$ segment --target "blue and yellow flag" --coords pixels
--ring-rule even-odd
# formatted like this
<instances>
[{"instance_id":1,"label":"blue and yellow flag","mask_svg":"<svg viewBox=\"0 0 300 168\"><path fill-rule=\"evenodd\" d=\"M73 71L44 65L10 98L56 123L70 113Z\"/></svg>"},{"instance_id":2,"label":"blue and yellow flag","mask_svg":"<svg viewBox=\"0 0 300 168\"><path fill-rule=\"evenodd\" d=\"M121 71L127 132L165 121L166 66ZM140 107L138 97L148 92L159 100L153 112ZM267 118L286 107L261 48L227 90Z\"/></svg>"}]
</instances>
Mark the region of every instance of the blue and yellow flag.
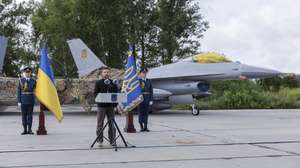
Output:
<instances>
[{"instance_id":1,"label":"blue and yellow flag","mask_svg":"<svg viewBox=\"0 0 300 168\"><path fill-rule=\"evenodd\" d=\"M48 58L48 55L47 48L43 47L41 50L41 54L40 63L37 76L37 80L35 94L37 98L43 105L47 107L47 109L53 113L58 121L61 122L63 118L63 114L61 108L57 92L55 86L54 82L54 78Z\"/></svg>"},{"instance_id":2,"label":"blue and yellow flag","mask_svg":"<svg viewBox=\"0 0 300 168\"><path fill-rule=\"evenodd\" d=\"M127 102L120 105L121 109L122 112L127 113L132 110L136 107L143 101L143 97L141 89L135 62L132 49L130 46L130 50L126 66L126 71L125 71L123 83L122 88L122 93L125 93L127 96Z\"/></svg>"}]
</instances>

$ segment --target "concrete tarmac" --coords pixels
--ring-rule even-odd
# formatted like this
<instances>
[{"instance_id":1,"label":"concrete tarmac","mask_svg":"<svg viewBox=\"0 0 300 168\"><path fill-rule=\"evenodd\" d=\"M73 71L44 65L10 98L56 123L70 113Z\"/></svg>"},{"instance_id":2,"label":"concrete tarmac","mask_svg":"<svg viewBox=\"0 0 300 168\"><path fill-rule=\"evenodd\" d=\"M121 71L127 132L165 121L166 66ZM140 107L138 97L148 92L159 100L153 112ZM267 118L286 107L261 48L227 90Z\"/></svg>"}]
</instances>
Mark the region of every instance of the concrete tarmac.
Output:
<instances>
[{"instance_id":1,"label":"concrete tarmac","mask_svg":"<svg viewBox=\"0 0 300 168\"><path fill-rule=\"evenodd\" d=\"M109 167L116 168L125 167L150 168L157 167L188 168L192 167L221 168L251 168L255 167L272 168L299 168L300 164L300 110L210 110L206 111L202 110L199 116L192 116L189 111L164 111L151 115L149 125L151 133L139 132L136 115L135 124L138 133L123 133L130 146L135 144L136 148L124 148L120 138L118 142L119 148L117 152L106 143L103 148L96 147L90 150L91 144L95 138L96 118L95 113L86 114L82 112L81 113L70 115L66 112L63 122L59 124L51 114L46 115L46 127L49 134L44 136L30 135L20 135L22 128L20 115L6 115L7 113L0 113L0 167L39 167L46 168L50 167L83 168ZM124 116L117 116L116 120L120 128L124 128L126 120ZM35 115L33 127L35 131L38 123L38 115ZM65 110L73 111L74 107L64 107Z\"/></svg>"}]
</instances>

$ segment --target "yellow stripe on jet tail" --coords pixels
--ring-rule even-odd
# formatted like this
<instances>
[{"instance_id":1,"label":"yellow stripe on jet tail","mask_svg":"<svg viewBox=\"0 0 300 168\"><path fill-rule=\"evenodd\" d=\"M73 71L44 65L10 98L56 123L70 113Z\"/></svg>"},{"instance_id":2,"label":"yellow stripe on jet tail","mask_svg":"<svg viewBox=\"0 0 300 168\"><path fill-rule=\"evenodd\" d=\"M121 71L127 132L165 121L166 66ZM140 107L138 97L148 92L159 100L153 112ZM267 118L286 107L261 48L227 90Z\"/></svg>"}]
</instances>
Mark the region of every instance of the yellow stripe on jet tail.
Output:
<instances>
[{"instance_id":1,"label":"yellow stripe on jet tail","mask_svg":"<svg viewBox=\"0 0 300 168\"><path fill-rule=\"evenodd\" d=\"M63 118L63 112L62 112L58 96L57 91L54 85L54 84L47 75L47 74L42 71L44 70L38 69L37 81L36 85L35 94L37 98L41 103L47 107L47 109L53 113L58 121L61 122Z\"/></svg>"}]
</instances>

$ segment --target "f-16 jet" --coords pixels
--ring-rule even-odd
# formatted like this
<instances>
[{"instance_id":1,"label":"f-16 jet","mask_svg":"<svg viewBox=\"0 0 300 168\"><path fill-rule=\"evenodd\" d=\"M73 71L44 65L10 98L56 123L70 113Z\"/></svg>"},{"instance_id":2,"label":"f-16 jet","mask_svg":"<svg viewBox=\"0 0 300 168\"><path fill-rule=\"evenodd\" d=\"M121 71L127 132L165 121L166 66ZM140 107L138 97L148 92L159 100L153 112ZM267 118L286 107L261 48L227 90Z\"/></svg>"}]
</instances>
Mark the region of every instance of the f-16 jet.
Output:
<instances>
[{"instance_id":1,"label":"f-16 jet","mask_svg":"<svg viewBox=\"0 0 300 168\"><path fill-rule=\"evenodd\" d=\"M224 55L213 52L204 52L197 55L184 59L180 60L177 62L157 67L150 69L147 75L147 78L151 79L154 90L153 89L154 95L153 94L154 102L152 108L154 110L170 109L173 105L184 104L191 104L192 114L197 115L199 114L199 110L194 104L194 100L206 97L210 95L210 82L217 80L238 80L242 79L265 78L275 76L281 73L278 71L259 67L243 64L239 62L233 62L227 59ZM69 46L77 67L79 76L83 76L87 75L96 69L100 68L105 65L86 45L81 39L73 39L68 41Z\"/></svg>"}]
</instances>

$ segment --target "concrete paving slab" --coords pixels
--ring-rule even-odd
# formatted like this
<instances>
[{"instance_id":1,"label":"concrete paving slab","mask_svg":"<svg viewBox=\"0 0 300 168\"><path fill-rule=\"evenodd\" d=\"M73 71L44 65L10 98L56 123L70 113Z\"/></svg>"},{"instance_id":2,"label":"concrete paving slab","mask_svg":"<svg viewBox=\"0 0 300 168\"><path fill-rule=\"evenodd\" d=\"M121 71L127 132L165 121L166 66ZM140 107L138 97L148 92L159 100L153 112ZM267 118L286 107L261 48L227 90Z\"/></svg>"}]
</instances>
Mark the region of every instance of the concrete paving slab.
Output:
<instances>
[{"instance_id":1,"label":"concrete paving slab","mask_svg":"<svg viewBox=\"0 0 300 168\"><path fill-rule=\"evenodd\" d=\"M73 148L88 148L96 137L95 131L96 127L96 116L92 115L81 117L83 116L65 116L63 123L57 123L53 116L48 115L46 118L46 124L48 135L46 136L33 136L29 135L23 136L19 136L22 129L20 125L19 117L13 116L3 116L3 127L1 127L7 131L0 133L0 140L4 142L13 142L9 143L0 144L0 151L26 150L35 149L53 149L62 148L66 149ZM134 134L123 133L127 141L137 146L148 146L180 144L182 145L187 144L201 144L220 143L222 142L210 137L194 134L181 130L164 127L150 123L151 132L147 133L138 132ZM125 118L122 116L117 116L116 120L119 124L120 128L123 128L125 124ZM37 128L37 122L35 122L32 128ZM38 120L37 115L34 120ZM73 138L75 137L81 137L79 138ZM135 121L137 121L136 117Z\"/></svg>"},{"instance_id":2,"label":"concrete paving slab","mask_svg":"<svg viewBox=\"0 0 300 168\"><path fill-rule=\"evenodd\" d=\"M64 113L73 114L88 114L88 112L84 111L84 108L80 105L64 105L62 106L62 110ZM1 106L0 111L0 115L17 115L22 113L18 107L18 106ZM38 113L40 110L40 106L36 105L38 106L34 106L34 110L33 111L34 113ZM92 110L94 113L97 109L96 105L95 104L92 108Z\"/></svg>"},{"instance_id":3,"label":"concrete paving slab","mask_svg":"<svg viewBox=\"0 0 300 168\"><path fill-rule=\"evenodd\" d=\"M291 153L296 154L300 156L300 143L282 143L278 144L261 144L261 146L264 146L269 148L270 149L281 151L285 151ZM300 166L300 161L299 164Z\"/></svg>"},{"instance_id":4,"label":"concrete paving slab","mask_svg":"<svg viewBox=\"0 0 300 168\"><path fill-rule=\"evenodd\" d=\"M161 168L159 167L168 168L197 168L201 167L218 168L228 167L233 168L251 168L256 167L271 168L278 167L283 168L281 167L288 168L299 168L299 161L300 157L296 156L284 156L282 157L257 158L227 159L205 160L195 160L173 161L169 161L147 162L137 162L115 163L96 163L84 164L85 168L97 168L101 167L112 168L128 167L135 168ZM53 168L62 168L60 167L69 168L80 168L84 166L82 165L62 165L60 166L53 166Z\"/></svg>"},{"instance_id":5,"label":"concrete paving slab","mask_svg":"<svg viewBox=\"0 0 300 168\"><path fill-rule=\"evenodd\" d=\"M40 165L54 165L71 164L94 163L99 162L103 163L124 162L156 162L161 161L184 160L195 160L224 159L258 157L290 156L284 152L270 150L249 145L219 145L217 146L197 146L165 147L143 148L139 148L121 149L117 152L115 152L111 149L85 150L73 150L33 152L16 152L0 153L0 163L4 166L18 166L25 165L29 166ZM21 155L22 155L22 159L15 160Z\"/></svg>"},{"instance_id":6,"label":"concrete paving slab","mask_svg":"<svg viewBox=\"0 0 300 168\"><path fill-rule=\"evenodd\" d=\"M300 123L300 110L215 110L210 111L202 111L201 115L194 117L187 111L167 111L150 115L150 133L144 133L124 134L127 141L137 146L136 148L125 149L121 148L117 153L112 149L107 149L108 145L103 149L90 150L89 147L95 137L96 118L95 114L86 115L70 115L66 114L63 122L59 124L51 114L46 115L46 125L49 135L43 136L29 135L21 136L21 116L0 114L0 167L121 167L202 167L258 167L271 168L282 167L296 167L300 165ZM125 120L124 116L117 116L116 120L120 127L124 128ZM37 128L38 115L35 115L33 129ZM69 107L70 112L74 107ZM135 116L135 123L138 117Z\"/></svg>"}]
</instances>

